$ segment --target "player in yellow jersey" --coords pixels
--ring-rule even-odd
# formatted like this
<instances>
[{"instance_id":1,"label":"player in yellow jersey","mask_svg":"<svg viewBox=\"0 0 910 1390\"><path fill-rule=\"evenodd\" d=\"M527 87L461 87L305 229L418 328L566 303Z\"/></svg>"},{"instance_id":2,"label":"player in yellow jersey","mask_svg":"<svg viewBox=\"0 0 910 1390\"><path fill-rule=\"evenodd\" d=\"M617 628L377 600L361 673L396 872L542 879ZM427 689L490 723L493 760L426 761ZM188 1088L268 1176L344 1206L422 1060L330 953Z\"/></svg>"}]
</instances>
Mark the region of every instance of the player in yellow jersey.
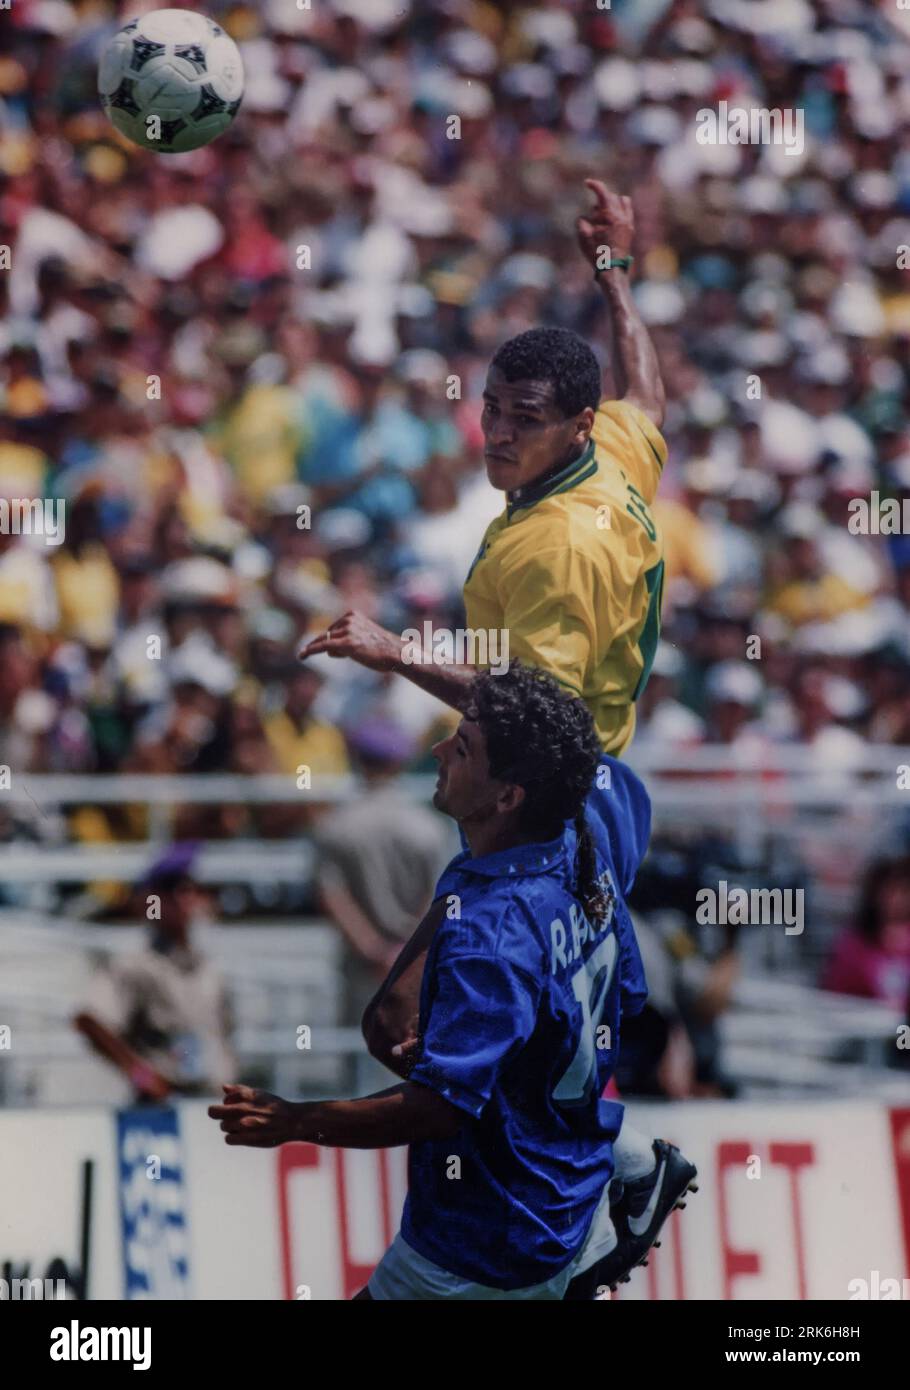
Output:
<instances>
[{"instance_id":1,"label":"player in yellow jersey","mask_svg":"<svg viewBox=\"0 0 910 1390\"><path fill-rule=\"evenodd\" d=\"M650 510L667 449L653 421L641 407L626 400L601 402L588 427L589 406L584 408L584 427L591 430L578 457L508 492L507 510L490 524L464 588L467 627L470 632L499 630L508 636L509 656L544 668L589 705L604 751L617 756L627 747L635 727L634 702L646 680L657 644L663 571L660 542ZM522 421L538 421L545 405L524 387L532 374L570 354L582 357L582 389L589 395L591 366L564 330L532 330L506 344L495 357L484 393L488 468L492 481L505 483L519 461L493 451L514 446Z\"/></svg>"},{"instance_id":2,"label":"player in yellow jersey","mask_svg":"<svg viewBox=\"0 0 910 1390\"><path fill-rule=\"evenodd\" d=\"M626 749L635 729L635 700L645 685L658 639L663 573L660 539L650 510L668 451L660 432L664 414L664 394L656 353L629 290L634 222L631 201L587 179L596 206L577 222L578 239L608 307L615 399L602 400L600 368L590 346L568 329L536 328L505 342L492 357L483 395L484 458L490 483L506 493L506 510L488 526L464 588L468 635L497 634L507 656L545 669L589 706L605 753L616 757ZM301 660L322 651L379 670L395 670L456 709L463 710L478 666L468 661L438 665L432 652L415 653L411 642L350 611L300 650ZM679 1194L667 1187L675 1164L668 1146L648 1140L625 1123L615 1146L617 1171L627 1187L626 1213L619 1212L620 1255L615 1267L625 1271L646 1253ZM372 1018L374 1050L391 1064L388 1040L407 1038L415 1017L423 961L439 916L431 911L400 957L382 992L384 1041L376 1041L377 1015ZM491 808L477 807L478 819Z\"/></svg>"},{"instance_id":3,"label":"player in yellow jersey","mask_svg":"<svg viewBox=\"0 0 910 1390\"><path fill-rule=\"evenodd\" d=\"M612 368L619 399L602 401L600 370L590 346L568 329L533 329L503 344L492 359L484 391L483 428L489 482L506 493L506 510L489 525L463 590L468 633L502 633L510 657L542 667L589 705L605 751L616 756L627 747L635 727L634 702L645 683L658 638L663 572L659 536L650 510L667 452L660 430L665 399L655 352L632 298L628 279L634 223L630 199L609 193L600 182L588 180L597 202L592 214L578 221L579 239L608 306L612 340ZM476 666L468 663L436 664L428 652L423 660L399 637L358 614L348 612L302 649L301 658L320 652L349 657L372 669L395 670L460 710Z\"/></svg>"}]
</instances>

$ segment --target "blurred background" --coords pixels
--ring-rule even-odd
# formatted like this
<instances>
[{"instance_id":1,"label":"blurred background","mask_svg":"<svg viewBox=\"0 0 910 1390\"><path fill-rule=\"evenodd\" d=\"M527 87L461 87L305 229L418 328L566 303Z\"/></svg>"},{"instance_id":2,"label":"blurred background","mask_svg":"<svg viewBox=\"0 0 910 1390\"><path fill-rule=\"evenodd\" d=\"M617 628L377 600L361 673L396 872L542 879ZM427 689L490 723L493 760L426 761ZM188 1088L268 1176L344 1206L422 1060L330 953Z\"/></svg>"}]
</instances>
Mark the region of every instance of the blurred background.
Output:
<instances>
[{"instance_id":1,"label":"blurred background","mask_svg":"<svg viewBox=\"0 0 910 1390\"><path fill-rule=\"evenodd\" d=\"M0 535L0 761L12 770L0 804L0 1018L13 1040L0 1055L0 1103L17 1107L128 1098L128 1083L92 1056L70 1024L80 1008L105 1022L194 1096L230 1076L302 1096L377 1083L357 1028L359 1012L420 915L452 846L451 827L429 808L431 747L451 716L408 683L342 663L292 661L298 638L352 607L393 628L461 625L460 588L486 523L502 508L482 469L479 397L489 356L503 338L543 322L571 327L596 344L609 385L602 303L573 238L586 175L602 178L635 200L637 300L658 348L668 399L669 460L658 505L669 565L663 633L630 756L654 798L655 835L634 903L653 997L623 1056L622 1090L657 1099L906 1096L901 1039L910 991L910 824L900 768L910 763L910 539L850 534L851 498L910 497L910 282L898 250L910 241L910 85L905 12L847 0L494 4L457 0L332 0L205 5L241 45L248 86L236 125L209 149L159 157L122 142L99 111L94 82L99 48L142 5L15 0L0 61L0 243L12 247L11 270L0 276L0 496L65 498L66 540ZM803 109L806 150L696 143L696 111L719 103ZM805 928L699 926L695 893L719 882L805 892Z\"/></svg>"}]
</instances>

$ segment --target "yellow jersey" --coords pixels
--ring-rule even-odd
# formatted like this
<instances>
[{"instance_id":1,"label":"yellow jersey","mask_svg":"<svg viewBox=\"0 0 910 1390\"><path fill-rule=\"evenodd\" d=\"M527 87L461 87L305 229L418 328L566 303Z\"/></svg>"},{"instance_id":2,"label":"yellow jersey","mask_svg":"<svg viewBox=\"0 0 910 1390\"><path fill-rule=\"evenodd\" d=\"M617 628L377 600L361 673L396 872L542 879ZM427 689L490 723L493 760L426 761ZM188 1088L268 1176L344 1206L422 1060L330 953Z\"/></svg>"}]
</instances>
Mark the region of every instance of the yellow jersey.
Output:
<instances>
[{"instance_id":1,"label":"yellow jersey","mask_svg":"<svg viewBox=\"0 0 910 1390\"><path fill-rule=\"evenodd\" d=\"M558 473L511 493L506 509L489 524L463 590L468 629L496 630L508 635L508 656L545 670L588 704L605 752L618 757L629 744L635 728L634 702L647 680L659 636L663 577L662 545L651 509L667 454L665 440L651 421L638 408L621 401L602 401L585 451Z\"/></svg>"}]
</instances>

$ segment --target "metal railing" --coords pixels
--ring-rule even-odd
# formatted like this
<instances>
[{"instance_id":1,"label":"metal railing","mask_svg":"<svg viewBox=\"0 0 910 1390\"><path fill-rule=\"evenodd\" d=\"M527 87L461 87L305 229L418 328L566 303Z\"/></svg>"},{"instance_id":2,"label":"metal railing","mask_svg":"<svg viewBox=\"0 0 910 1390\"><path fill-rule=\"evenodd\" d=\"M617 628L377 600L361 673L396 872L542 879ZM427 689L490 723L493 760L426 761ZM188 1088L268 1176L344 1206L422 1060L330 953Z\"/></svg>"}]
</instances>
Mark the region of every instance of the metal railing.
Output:
<instances>
[{"instance_id":1,"label":"metal railing","mask_svg":"<svg viewBox=\"0 0 910 1390\"><path fill-rule=\"evenodd\" d=\"M762 833L775 833L786 820L802 813L824 819L828 833L850 842L854 827L876 818L879 831L910 809L910 792L898 789L898 768L910 765L910 748L867 744L862 767L830 768L822 765L815 750L804 745L771 746L761 766L754 764L755 751L725 746L702 746L689 749L646 743L632 747L628 762L644 779L651 795L656 826L721 827L750 841ZM319 777L311 788L301 791L294 777L277 775L193 774L170 776L143 774L15 774L1 796L27 810L57 811L60 807L138 805L149 808L147 839L118 845L29 843L20 841L0 847L0 879L75 877L81 860L86 878L103 876L127 879L134 876L142 846L157 846L171 836L175 811L190 805L332 805L356 797L361 786L355 777ZM302 840L209 841L203 848L213 857L201 872L215 880L222 868L217 847L230 846L228 857L237 862L255 845L257 854L273 855L263 876L287 872ZM436 778L428 774L404 776L398 780L404 793L424 802L430 801ZM260 873L249 857L244 872ZM63 858L47 858L51 849Z\"/></svg>"},{"instance_id":2,"label":"metal railing","mask_svg":"<svg viewBox=\"0 0 910 1390\"><path fill-rule=\"evenodd\" d=\"M909 794L897 790L897 769L910 763L910 747L869 743L864 746L862 765L826 766L815 747L802 743L769 745L762 750L762 762L757 764L753 745L697 745L689 747L646 741L632 745L624 760L649 783L658 778L668 793L678 778L710 779L725 800L737 800L749 782L761 785L769 801L784 790L800 799L836 794L848 782L863 801L876 793L892 791L896 803ZM358 789L355 776L319 776L317 785L302 793L294 777L276 774L249 775L225 773L168 775L127 773L105 774L15 773L4 797L51 804L80 802L100 805L136 802L154 805L230 802L299 804L302 798L318 803L344 799ZM400 783L418 796L429 796L436 778L429 773L401 776Z\"/></svg>"},{"instance_id":3,"label":"metal railing","mask_svg":"<svg viewBox=\"0 0 910 1390\"><path fill-rule=\"evenodd\" d=\"M269 1088L284 1094L325 1094L352 1086L362 1093L389 1078L367 1055L359 1028L339 1026L343 973L341 943L330 925L315 922L305 925L208 928L203 944L221 967L233 999L237 1025L234 1042L244 1076L254 1075ZM886 1099L904 1099L910 1091L910 1073L883 1066L887 1048L893 1049L901 1016L888 1007L766 977L743 980L736 988L733 1009L719 1022L726 1068L748 1096L876 1095ZM42 919L28 914L0 913L0 950L5 965L0 977L0 1024L11 1026L13 1046L0 1054L0 1096L8 1105L79 1100L90 1055L70 1024L98 952L117 954L135 949L145 935L142 926L94 926ZM294 1042L299 1023L310 1024L310 1047L302 1054Z\"/></svg>"},{"instance_id":4,"label":"metal railing","mask_svg":"<svg viewBox=\"0 0 910 1390\"><path fill-rule=\"evenodd\" d=\"M807 985L835 932L850 916L860 872L906 817L910 799L898 786L898 768L910 765L910 749L868 745L860 768L827 768L808 746L771 747L762 766L739 748L662 748L646 742L633 747L629 763L643 776L653 801L655 830L690 839L708 831L724 835L745 853L758 857L776 842L799 854L811 878L817 923L810 951L800 939L754 935L744 946L749 978L738 990L736 1007L721 1023L728 1068L757 1093L783 1086L808 1092L905 1085L901 1073L883 1073L875 1053L900 1020L879 1006L821 994ZM53 834L42 842L22 838L0 845L0 881L27 902L29 893L44 892L52 903L60 884L138 881L173 832L174 814L190 805L332 805L359 795L359 783L353 777L320 779L304 792L291 776L183 775L14 775L5 802L45 814ZM84 1055L59 998L8 971L11 956L41 962L58 990L69 958L85 961L100 947L117 949L132 939L126 930L77 923L64 907L53 921L14 911L0 912L0 1023L20 1019L18 1062L0 1053L0 1075L9 1079L24 1065L14 1089L27 1089L23 1074ZM287 960L274 969L255 953L241 953L235 926L216 935L227 944L224 965L242 1003L237 1041L244 1058L278 1083L299 1087L300 1058L290 1052L284 1018L309 1022L287 1004L287 992L303 997L312 968L300 972ZM304 833L288 839L241 838L203 841L194 871L207 884L304 885L311 877L315 863L312 844ZM67 841L60 807L137 805L149 808L145 840L99 844ZM353 1059L365 1055L357 1029L339 1029L337 1012L313 1030L313 1058ZM416 799L428 801L436 779L426 775L402 777L401 788ZM342 979L340 956L333 984L325 989L338 995Z\"/></svg>"},{"instance_id":5,"label":"metal railing","mask_svg":"<svg viewBox=\"0 0 910 1390\"><path fill-rule=\"evenodd\" d=\"M849 923L866 863L896 837L910 844L910 794L898 788L898 768L910 765L910 748L867 744L860 767L827 767L814 749L803 745L769 746L759 767L754 748L703 746L687 749L644 742L633 744L629 761L646 782L653 804L653 834L689 843L710 834L727 843L741 863L753 865L757 882L783 887L773 875L781 858L799 862L809 887L812 919L803 937L777 941L770 933L749 940L750 968L777 971L807 980L815 977L835 935ZM60 886L137 883L174 832L175 817L181 808L211 805L326 807L357 797L361 786L354 777L320 777L304 792L292 776L214 774L172 775L14 775L5 796L30 815L32 833L50 832L39 843L22 837L0 845L0 881L9 903L42 911L67 910ZM202 883L240 890L222 900L225 913L287 910L301 901L311 884L316 862L311 839L299 828L287 838L203 839L194 869ZM80 843L66 838L66 819L60 808L146 806L146 836L139 841ZM400 778L403 793L428 803L436 780L430 774Z\"/></svg>"}]
</instances>

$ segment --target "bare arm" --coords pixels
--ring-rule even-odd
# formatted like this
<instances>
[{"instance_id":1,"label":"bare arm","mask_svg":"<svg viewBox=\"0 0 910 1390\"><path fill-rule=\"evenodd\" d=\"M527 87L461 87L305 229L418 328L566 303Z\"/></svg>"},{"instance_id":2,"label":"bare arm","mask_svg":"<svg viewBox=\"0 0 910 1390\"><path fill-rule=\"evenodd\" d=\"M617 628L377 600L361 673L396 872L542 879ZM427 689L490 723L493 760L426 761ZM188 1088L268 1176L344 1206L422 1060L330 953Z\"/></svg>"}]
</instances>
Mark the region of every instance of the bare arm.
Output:
<instances>
[{"instance_id":1,"label":"bare arm","mask_svg":"<svg viewBox=\"0 0 910 1390\"><path fill-rule=\"evenodd\" d=\"M365 1010L362 1023L363 1034L370 1053L397 1075L406 1077L414 1061L422 981L429 947L444 916L445 898L439 898L434 902L399 955L389 974ZM394 1049L403 1047L407 1049L401 1054L396 1054Z\"/></svg>"},{"instance_id":2,"label":"bare arm","mask_svg":"<svg viewBox=\"0 0 910 1390\"><path fill-rule=\"evenodd\" d=\"M370 669L395 672L406 677L421 688L455 709L463 710L467 703L471 684L479 669L469 665L447 663L443 666L433 663L432 654L420 650L401 636L388 631L363 615L348 611L331 624L327 631L305 643L298 652L298 659L304 661L310 656L324 652L333 657L347 657Z\"/></svg>"},{"instance_id":3,"label":"bare arm","mask_svg":"<svg viewBox=\"0 0 910 1390\"><path fill-rule=\"evenodd\" d=\"M448 663L444 666L436 665L424 654L422 660L402 663L394 668L398 674L403 675L420 688L461 713L468 704L471 685L478 673L479 668L465 664Z\"/></svg>"},{"instance_id":4,"label":"bare arm","mask_svg":"<svg viewBox=\"0 0 910 1390\"><path fill-rule=\"evenodd\" d=\"M74 1017L73 1025L90 1043L94 1050L124 1073L139 1092L156 1100L165 1100L172 1090L171 1084L156 1070L152 1067L128 1044L90 1012L81 1012Z\"/></svg>"},{"instance_id":5,"label":"bare arm","mask_svg":"<svg viewBox=\"0 0 910 1390\"><path fill-rule=\"evenodd\" d=\"M662 425L665 412L665 395L657 357L649 334L638 313L627 277L622 271L613 270L602 273L598 282L609 306L612 340L612 359L617 390L627 402L638 407L659 429Z\"/></svg>"},{"instance_id":6,"label":"bare arm","mask_svg":"<svg viewBox=\"0 0 910 1390\"><path fill-rule=\"evenodd\" d=\"M246 1086L226 1087L224 1105L209 1107L209 1117L220 1120L228 1145L271 1148L286 1142L301 1141L327 1146L365 1149L395 1146L454 1135L465 1122L465 1114L428 1087L406 1082L363 1099L294 1103Z\"/></svg>"},{"instance_id":7,"label":"bare arm","mask_svg":"<svg viewBox=\"0 0 910 1390\"><path fill-rule=\"evenodd\" d=\"M378 968L387 968L393 947L375 928L346 888L328 875L320 875L318 882L319 897L322 909L337 927L356 954L367 963Z\"/></svg>"},{"instance_id":8,"label":"bare arm","mask_svg":"<svg viewBox=\"0 0 910 1390\"><path fill-rule=\"evenodd\" d=\"M616 388L621 398L638 407L659 429L664 422L665 396L658 360L649 334L640 316L632 296L629 276L622 268L602 269L596 278L609 308L611 343L611 360ZM612 260L630 255L634 232L634 219L631 200L609 192L601 181L590 179L585 183L596 199L596 206L587 216L579 219L577 225L579 244L596 271L600 264L606 247Z\"/></svg>"}]
</instances>

